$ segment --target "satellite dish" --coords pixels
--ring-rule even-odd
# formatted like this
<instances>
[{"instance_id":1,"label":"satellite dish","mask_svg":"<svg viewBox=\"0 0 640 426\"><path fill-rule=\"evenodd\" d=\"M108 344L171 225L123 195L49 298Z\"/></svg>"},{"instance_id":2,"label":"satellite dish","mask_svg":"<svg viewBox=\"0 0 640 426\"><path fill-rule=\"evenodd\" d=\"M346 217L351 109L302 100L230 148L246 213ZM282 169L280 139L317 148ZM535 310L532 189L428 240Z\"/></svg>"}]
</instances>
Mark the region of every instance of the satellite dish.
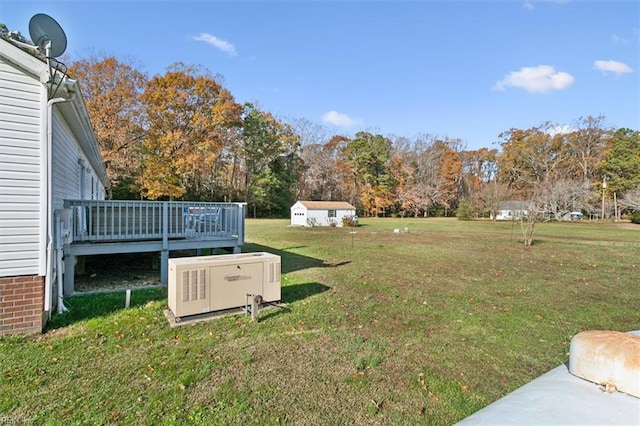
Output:
<instances>
[{"instance_id":1,"label":"satellite dish","mask_svg":"<svg viewBox=\"0 0 640 426\"><path fill-rule=\"evenodd\" d=\"M43 53L48 57L54 58L58 57L64 53L66 49L67 43L66 35L60 25L51 17L45 14L36 14L30 19L29 26L29 31L31 39L40 50Z\"/></svg>"}]
</instances>

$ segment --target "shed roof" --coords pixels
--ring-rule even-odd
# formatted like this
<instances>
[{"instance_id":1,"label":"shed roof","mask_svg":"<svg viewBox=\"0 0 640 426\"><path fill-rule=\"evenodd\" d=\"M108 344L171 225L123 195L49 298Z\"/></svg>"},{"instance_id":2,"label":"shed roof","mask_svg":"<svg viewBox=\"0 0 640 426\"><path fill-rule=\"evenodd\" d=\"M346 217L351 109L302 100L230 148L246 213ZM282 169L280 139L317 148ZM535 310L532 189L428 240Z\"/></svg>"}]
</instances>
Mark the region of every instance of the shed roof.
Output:
<instances>
[{"instance_id":1,"label":"shed roof","mask_svg":"<svg viewBox=\"0 0 640 426\"><path fill-rule=\"evenodd\" d=\"M528 210L530 207L531 202L525 201L519 201L514 200L510 201L506 201L500 205L500 210Z\"/></svg>"},{"instance_id":2,"label":"shed roof","mask_svg":"<svg viewBox=\"0 0 640 426\"><path fill-rule=\"evenodd\" d=\"M355 207L350 204L350 203L342 201L299 201L300 205L301 204L309 210L355 210Z\"/></svg>"}]
</instances>

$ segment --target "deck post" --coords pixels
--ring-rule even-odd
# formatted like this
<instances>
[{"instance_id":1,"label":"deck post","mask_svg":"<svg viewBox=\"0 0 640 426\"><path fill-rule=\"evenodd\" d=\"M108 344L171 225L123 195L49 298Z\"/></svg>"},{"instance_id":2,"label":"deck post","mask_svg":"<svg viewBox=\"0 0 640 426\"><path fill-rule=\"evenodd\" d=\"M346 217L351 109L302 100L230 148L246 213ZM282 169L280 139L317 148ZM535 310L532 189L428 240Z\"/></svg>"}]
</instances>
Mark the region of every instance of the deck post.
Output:
<instances>
[{"instance_id":1,"label":"deck post","mask_svg":"<svg viewBox=\"0 0 640 426\"><path fill-rule=\"evenodd\" d=\"M238 242L234 250L239 250L236 252L240 252L240 246L244 245L245 235L245 231L244 227L245 221L244 222L245 215L245 211L246 203L238 203L238 216L237 220L238 232Z\"/></svg>"},{"instance_id":2,"label":"deck post","mask_svg":"<svg viewBox=\"0 0 640 426\"><path fill-rule=\"evenodd\" d=\"M169 251L168 247L169 225L169 202L162 202L162 244L160 272L160 277L161 285L167 286L168 282L168 267Z\"/></svg>"},{"instance_id":3,"label":"deck post","mask_svg":"<svg viewBox=\"0 0 640 426\"><path fill-rule=\"evenodd\" d=\"M63 287L63 296L70 296L74 294L74 286L75 264L75 256L71 255L70 244L64 244L63 248L64 262Z\"/></svg>"},{"instance_id":4,"label":"deck post","mask_svg":"<svg viewBox=\"0 0 640 426\"><path fill-rule=\"evenodd\" d=\"M160 277L161 285L166 286L167 286L168 282L168 267L169 251L165 249L164 248L161 252L161 270Z\"/></svg>"}]
</instances>

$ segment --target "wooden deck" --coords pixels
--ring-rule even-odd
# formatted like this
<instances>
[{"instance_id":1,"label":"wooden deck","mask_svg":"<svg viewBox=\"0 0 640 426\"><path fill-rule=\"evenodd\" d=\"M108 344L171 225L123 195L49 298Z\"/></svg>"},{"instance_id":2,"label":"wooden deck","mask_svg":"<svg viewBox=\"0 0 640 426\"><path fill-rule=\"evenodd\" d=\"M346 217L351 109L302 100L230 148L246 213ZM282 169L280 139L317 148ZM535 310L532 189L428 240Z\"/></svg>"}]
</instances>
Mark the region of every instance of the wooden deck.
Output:
<instances>
[{"instance_id":1,"label":"wooden deck","mask_svg":"<svg viewBox=\"0 0 640 426\"><path fill-rule=\"evenodd\" d=\"M66 235L64 246L65 271L74 271L75 260L76 256L122 253L145 252L161 252L161 283L166 285L168 274L168 260L170 251L187 249L224 248L238 253L244 242L244 223L246 204L242 203L171 202L100 200L65 200L62 214ZM64 273L64 289L65 297L74 293L74 273Z\"/></svg>"}]
</instances>

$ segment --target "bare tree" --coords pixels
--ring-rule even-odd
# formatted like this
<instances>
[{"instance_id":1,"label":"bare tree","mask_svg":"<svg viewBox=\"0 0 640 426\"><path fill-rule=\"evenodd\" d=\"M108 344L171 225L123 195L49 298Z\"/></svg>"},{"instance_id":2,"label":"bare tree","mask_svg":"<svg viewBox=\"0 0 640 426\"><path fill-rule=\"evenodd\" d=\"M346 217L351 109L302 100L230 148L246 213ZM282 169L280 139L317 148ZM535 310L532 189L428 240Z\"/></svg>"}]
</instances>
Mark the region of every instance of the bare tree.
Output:
<instances>
[{"instance_id":1,"label":"bare tree","mask_svg":"<svg viewBox=\"0 0 640 426\"><path fill-rule=\"evenodd\" d=\"M533 237L535 232L535 228L537 223L539 219L539 214L534 211L530 211L529 214L519 218L518 219L523 237L523 242L525 247L533 246Z\"/></svg>"},{"instance_id":2,"label":"bare tree","mask_svg":"<svg viewBox=\"0 0 640 426\"><path fill-rule=\"evenodd\" d=\"M593 180L597 171L596 165L603 160L607 140L613 131L605 125L605 117L601 115L597 117L590 116L577 118L572 127L577 129L566 137L567 152L569 159L568 163L573 170L576 177L582 180L587 181Z\"/></svg>"},{"instance_id":3,"label":"bare tree","mask_svg":"<svg viewBox=\"0 0 640 426\"><path fill-rule=\"evenodd\" d=\"M480 193L480 197L485 209L489 210L491 218L492 217L494 221L502 204L507 201L513 196L513 192L508 185L500 182L493 181L483 185Z\"/></svg>"},{"instance_id":4,"label":"bare tree","mask_svg":"<svg viewBox=\"0 0 640 426\"><path fill-rule=\"evenodd\" d=\"M590 184L586 181L577 181L570 179L559 178L546 182L540 186L539 195L540 202L544 209L553 214L556 220L562 220L565 215L573 211L585 209L590 206L592 199L592 193Z\"/></svg>"},{"instance_id":5,"label":"bare tree","mask_svg":"<svg viewBox=\"0 0 640 426\"><path fill-rule=\"evenodd\" d=\"M635 211L640 211L640 185L634 189L626 192L625 192L623 197L619 201L620 204L625 207Z\"/></svg>"},{"instance_id":6,"label":"bare tree","mask_svg":"<svg viewBox=\"0 0 640 426\"><path fill-rule=\"evenodd\" d=\"M298 136L300 140L300 144L303 148L309 145L317 145L326 143L332 136L326 127L320 124L315 123L305 118L291 118L283 120L283 121L289 124L293 129L293 130Z\"/></svg>"}]
</instances>

